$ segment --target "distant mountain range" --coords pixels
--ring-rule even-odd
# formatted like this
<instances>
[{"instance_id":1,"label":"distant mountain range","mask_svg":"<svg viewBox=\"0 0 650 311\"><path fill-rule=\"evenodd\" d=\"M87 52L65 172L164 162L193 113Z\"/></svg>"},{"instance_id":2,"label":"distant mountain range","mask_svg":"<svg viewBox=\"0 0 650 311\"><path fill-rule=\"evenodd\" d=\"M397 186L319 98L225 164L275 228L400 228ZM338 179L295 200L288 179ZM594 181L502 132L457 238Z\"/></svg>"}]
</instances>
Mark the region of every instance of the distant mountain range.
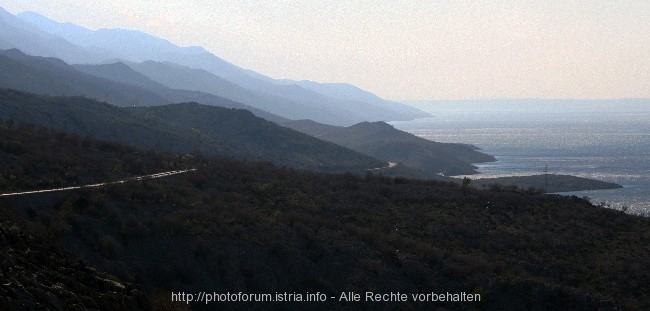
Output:
<instances>
[{"instance_id":1,"label":"distant mountain range","mask_svg":"<svg viewBox=\"0 0 650 311\"><path fill-rule=\"evenodd\" d=\"M403 120L426 117L427 113L407 105L384 100L368 92L347 84L323 84L307 81L278 80L241 68L221 59L200 47L179 47L166 40L135 30L113 29L91 30L74 24L57 22L37 13L27 12L14 15L0 8L0 49L18 49L29 55L58 58L70 64L102 64L123 62L150 79L171 88L198 91L226 98L289 119L309 119L328 124L348 126L363 121L380 121ZM161 100L153 97L147 100L139 99L138 103L145 105ZM128 85L133 80L117 80ZM168 76L171 69L176 75Z\"/></svg>"},{"instance_id":2,"label":"distant mountain range","mask_svg":"<svg viewBox=\"0 0 650 311\"><path fill-rule=\"evenodd\" d=\"M82 96L111 103L118 106L151 106L193 101L199 102L210 105L232 108L247 109L259 116L275 122L281 122L285 119L262 110L207 93L169 88L149 79L121 63L102 65L78 65L74 67L56 58L29 56L18 50L12 49L0 52L0 87L18 90L32 93L63 96Z\"/></svg>"},{"instance_id":3,"label":"distant mountain range","mask_svg":"<svg viewBox=\"0 0 650 311\"><path fill-rule=\"evenodd\" d=\"M325 84L308 81L276 80L231 64L198 47L179 47L165 40L137 31L118 29L91 30L77 25L56 22L36 13L22 13L15 16L0 8L0 50L0 75L0 87L5 100L0 106L3 119L11 119L144 148L160 149L183 153L199 151L207 154L268 161L293 167L332 171L386 168L388 161L401 164L388 173L430 178L440 175L475 174L473 163L495 160L470 146L435 143L395 129L380 120L402 120L429 116L422 111L403 104L384 100L373 94L348 84ZM242 109L248 110L256 116L243 114ZM240 109L225 110L210 106ZM105 103L130 109L109 106Z\"/></svg>"}]
</instances>

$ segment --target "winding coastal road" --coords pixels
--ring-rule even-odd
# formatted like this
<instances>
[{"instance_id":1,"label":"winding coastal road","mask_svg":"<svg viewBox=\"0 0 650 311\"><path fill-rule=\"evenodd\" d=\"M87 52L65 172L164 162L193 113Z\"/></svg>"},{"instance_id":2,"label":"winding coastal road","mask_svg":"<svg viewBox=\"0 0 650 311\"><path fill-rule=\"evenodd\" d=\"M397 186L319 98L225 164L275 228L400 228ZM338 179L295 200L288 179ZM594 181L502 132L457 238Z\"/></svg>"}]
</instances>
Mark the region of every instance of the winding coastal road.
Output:
<instances>
[{"instance_id":1,"label":"winding coastal road","mask_svg":"<svg viewBox=\"0 0 650 311\"><path fill-rule=\"evenodd\" d=\"M365 169L369 171L372 170L378 170L383 169L392 168L398 165L397 164L396 162L388 162L388 165L383 167L380 167L368 169Z\"/></svg>"},{"instance_id":2,"label":"winding coastal road","mask_svg":"<svg viewBox=\"0 0 650 311\"><path fill-rule=\"evenodd\" d=\"M19 192L0 194L0 197L4 197L24 195L53 192L66 191L87 188L91 188L123 183L131 181L135 181L149 179L154 179L195 171L197 169L187 169L185 170L180 170L164 172L153 174L133 177L116 181L84 185L50 189L38 190Z\"/></svg>"}]
</instances>

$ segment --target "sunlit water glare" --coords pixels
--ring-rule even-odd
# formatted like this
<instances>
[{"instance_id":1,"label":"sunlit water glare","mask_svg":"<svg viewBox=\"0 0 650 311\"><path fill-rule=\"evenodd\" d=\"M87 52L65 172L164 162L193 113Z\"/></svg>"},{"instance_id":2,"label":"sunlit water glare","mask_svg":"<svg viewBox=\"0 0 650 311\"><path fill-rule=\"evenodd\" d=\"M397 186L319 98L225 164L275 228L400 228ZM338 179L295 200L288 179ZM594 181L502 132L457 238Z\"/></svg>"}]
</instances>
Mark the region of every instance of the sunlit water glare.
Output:
<instances>
[{"instance_id":1,"label":"sunlit water glare","mask_svg":"<svg viewBox=\"0 0 650 311\"><path fill-rule=\"evenodd\" d=\"M484 152L497 158L497 162L477 164L480 172L475 178L541 174L547 166L550 174L566 174L622 184L624 189L571 192L565 194L589 197L594 204L604 202L617 209L628 207L628 212L650 216L650 100L578 101L519 100L515 101L461 101L408 103L430 112L434 117L410 121L390 122L397 128L434 141L468 143L482 148Z\"/></svg>"}]
</instances>

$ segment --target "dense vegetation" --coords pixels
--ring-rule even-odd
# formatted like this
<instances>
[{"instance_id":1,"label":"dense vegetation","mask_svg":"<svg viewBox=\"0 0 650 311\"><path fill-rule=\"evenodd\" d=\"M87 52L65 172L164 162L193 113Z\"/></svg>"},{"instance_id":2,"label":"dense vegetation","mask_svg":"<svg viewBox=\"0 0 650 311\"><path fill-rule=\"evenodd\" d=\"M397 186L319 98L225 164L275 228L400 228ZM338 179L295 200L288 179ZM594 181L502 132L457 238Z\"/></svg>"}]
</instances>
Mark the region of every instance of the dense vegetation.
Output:
<instances>
[{"instance_id":1,"label":"dense vegetation","mask_svg":"<svg viewBox=\"0 0 650 311\"><path fill-rule=\"evenodd\" d=\"M323 292L334 297L345 291L403 292L408 293L453 292L481 293L481 303L338 303L309 303L211 304L208 308L231 309L253 308L344 309L411 309L430 308L498 310L546 309L650 309L650 272L644 266L650 259L650 220L596 207L583 199L493 188L484 190L454 183L388 178L369 173L364 176L299 171L258 162L244 162L223 158L206 158L196 155L181 163L199 169L195 172L157 180L138 181L101 188L0 199L0 205L24 221L25 229L44 237L48 243L66 248L119 280L144 284L154 307L170 301L170 292L201 292L290 293ZM131 157L128 163L153 159L150 165L180 165L176 156L143 151L45 130L4 126L11 136L23 137L20 148L31 151L46 145L49 152L32 153L29 162L14 161L17 170L31 171L20 166L48 167L53 163L79 163L79 168L113 157ZM105 172L87 167L86 178L106 178ZM13 146L3 147L1 157L8 158L18 150ZM58 169L42 170L43 174L57 174ZM11 179L5 187L16 188ZM206 306L195 304L191 307L198 309Z\"/></svg>"},{"instance_id":2,"label":"dense vegetation","mask_svg":"<svg viewBox=\"0 0 650 311\"><path fill-rule=\"evenodd\" d=\"M84 138L76 135L26 124L15 125L9 121L0 125L0 192L6 192L54 188L122 179L128 177L187 168L188 158L166 153L141 150L114 143Z\"/></svg>"}]
</instances>

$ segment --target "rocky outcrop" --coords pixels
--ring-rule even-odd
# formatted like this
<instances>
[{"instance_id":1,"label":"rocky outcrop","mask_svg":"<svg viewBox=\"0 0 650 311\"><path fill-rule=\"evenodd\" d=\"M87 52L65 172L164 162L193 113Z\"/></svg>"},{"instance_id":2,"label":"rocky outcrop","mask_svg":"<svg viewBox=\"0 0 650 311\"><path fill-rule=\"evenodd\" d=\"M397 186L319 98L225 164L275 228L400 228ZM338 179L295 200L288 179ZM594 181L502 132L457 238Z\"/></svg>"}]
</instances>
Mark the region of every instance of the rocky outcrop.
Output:
<instances>
[{"instance_id":1,"label":"rocky outcrop","mask_svg":"<svg viewBox=\"0 0 650 311\"><path fill-rule=\"evenodd\" d=\"M142 289L130 284L112 280L106 275L86 265L83 261L71 259L50 246L43 240L30 235L11 222L4 220L0 220L0 278L0 310L144 310L149 309L149 300Z\"/></svg>"}]
</instances>

